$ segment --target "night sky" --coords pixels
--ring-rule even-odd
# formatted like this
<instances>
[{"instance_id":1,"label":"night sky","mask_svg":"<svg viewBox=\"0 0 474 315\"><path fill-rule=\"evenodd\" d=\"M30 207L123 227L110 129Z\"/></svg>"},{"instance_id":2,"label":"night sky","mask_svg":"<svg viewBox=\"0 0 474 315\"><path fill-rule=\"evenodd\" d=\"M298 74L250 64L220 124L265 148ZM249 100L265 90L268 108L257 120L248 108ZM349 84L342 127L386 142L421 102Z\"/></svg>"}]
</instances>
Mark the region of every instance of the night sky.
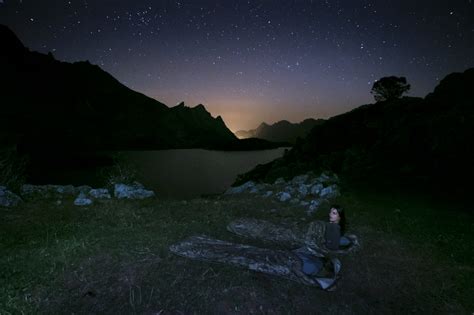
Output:
<instances>
[{"instance_id":1,"label":"night sky","mask_svg":"<svg viewBox=\"0 0 474 315\"><path fill-rule=\"evenodd\" d=\"M221 115L231 130L253 129L263 121L270 123L283 119L298 122L306 118L326 118L374 101L370 91L374 80L390 75L405 76L412 85L411 96L426 96L447 73L463 71L474 66L474 5L471 0L429 1L408 0L367 1L353 0L340 1L298 0L235 1L161 0L74 0L68 1L46 0L0 0L0 23L9 26L29 49L45 53L51 51L57 59L70 62L87 60L100 66L127 86L171 106L183 100L189 107L203 103L213 116Z\"/></svg>"}]
</instances>

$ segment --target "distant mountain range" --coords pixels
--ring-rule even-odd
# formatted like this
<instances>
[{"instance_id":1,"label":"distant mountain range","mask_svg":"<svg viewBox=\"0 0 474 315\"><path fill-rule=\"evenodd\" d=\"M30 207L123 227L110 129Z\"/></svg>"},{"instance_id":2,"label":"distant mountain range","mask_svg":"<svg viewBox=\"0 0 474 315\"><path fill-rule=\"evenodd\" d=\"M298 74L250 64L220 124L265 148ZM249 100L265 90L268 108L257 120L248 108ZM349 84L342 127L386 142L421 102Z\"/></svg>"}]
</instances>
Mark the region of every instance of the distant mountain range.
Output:
<instances>
[{"instance_id":1,"label":"distant mountain range","mask_svg":"<svg viewBox=\"0 0 474 315\"><path fill-rule=\"evenodd\" d=\"M435 185L442 190L460 189L470 187L474 172L474 67L462 73L452 73L445 77L433 91L424 98L408 97L361 106L349 112L333 117L314 127L305 139L294 146L285 156L270 163L258 167L239 178L236 185L250 179L271 181L281 176L289 177L311 170L331 170L347 176L364 179L373 178L388 180L400 179L405 185L422 182L428 185Z\"/></svg>"},{"instance_id":2,"label":"distant mountain range","mask_svg":"<svg viewBox=\"0 0 474 315\"><path fill-rule=\"evenodd\" d=\"M283 120L275 123L271 125L269 125L264 122L259 125L256 129L248 130L249 131L240 130L234 133L239 139L251 138L255 138L264 139L269 141L284 142L295 143L298 137L304 138L315 125L321 124L325 121L322 119L317 120L310 118L303 121L299 123L290 123L289 121Z\"/></svg>"},{"instance_id":3,"label":"distant mountain range","mask_svg":"<svg viewBox=\"0 0 474 315\"><path fill-rule=\"evenodd\" d=\"M32 51L25 47L17 37L8 27L0 25L0 39L2 46L0 53L0 67L2 71L0 79L0 146L15 145L21 150L26 151L65 150L69 151L143 149L188 148L208 148L247 149L248 142L239 141L233 133L228 129L220 116L213 118L201 103L194 108L186 107L183 103L171 108L162 103L126 87L101 68L86 61L72 63L57 61L52 54L44 54ZM258 148L268 148L278 146L266 141L250 144L253 149Z\"/></svg>"}]
</instances>

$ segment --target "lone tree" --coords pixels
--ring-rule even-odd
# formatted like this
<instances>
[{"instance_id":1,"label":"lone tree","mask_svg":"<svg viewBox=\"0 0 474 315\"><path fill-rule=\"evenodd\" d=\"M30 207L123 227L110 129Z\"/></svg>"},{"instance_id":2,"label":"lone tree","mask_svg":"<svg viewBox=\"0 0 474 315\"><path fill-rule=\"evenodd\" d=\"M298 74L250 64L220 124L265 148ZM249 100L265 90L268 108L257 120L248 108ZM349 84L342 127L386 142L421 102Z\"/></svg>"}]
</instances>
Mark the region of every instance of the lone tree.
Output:
<instances>
[{"instance_id":1,"label":"lone tree","mask_svg":"<svg viewBox=\"0 0 474 315\"><path fill-rule=\"evenodd\" d=\"M397 99L401 97L403 93L407 92L410 88L410 84L407 84L407 79L404 77L389 76L391 77L384 77L380 79L374 83L370 93L374 95L374 97L377 102L382 101Z\"/></svg>"}]
</instances>

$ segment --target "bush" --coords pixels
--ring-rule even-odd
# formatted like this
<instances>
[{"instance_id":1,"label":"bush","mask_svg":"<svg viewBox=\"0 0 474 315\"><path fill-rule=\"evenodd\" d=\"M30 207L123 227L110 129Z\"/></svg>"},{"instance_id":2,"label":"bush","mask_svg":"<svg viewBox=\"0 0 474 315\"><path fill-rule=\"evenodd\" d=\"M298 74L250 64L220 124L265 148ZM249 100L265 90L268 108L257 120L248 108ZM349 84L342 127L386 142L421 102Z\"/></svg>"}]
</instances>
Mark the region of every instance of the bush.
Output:
<instances>
[{"instance_id":1,"label":"bush","mask_svg":"<svg viewBox=\"0 0 474 315\"><path fill-rule=\"evenodd\" d=\"M116 184L120 183L127 184L131 184L137 180L137 167L132 162L128 161L124 155L120 153L114 155L113 160L114 162L112 167L106 168L102 174L102 176L104 179L105 183L108 187L112 187Z\"/></svg>"}]
</instances>

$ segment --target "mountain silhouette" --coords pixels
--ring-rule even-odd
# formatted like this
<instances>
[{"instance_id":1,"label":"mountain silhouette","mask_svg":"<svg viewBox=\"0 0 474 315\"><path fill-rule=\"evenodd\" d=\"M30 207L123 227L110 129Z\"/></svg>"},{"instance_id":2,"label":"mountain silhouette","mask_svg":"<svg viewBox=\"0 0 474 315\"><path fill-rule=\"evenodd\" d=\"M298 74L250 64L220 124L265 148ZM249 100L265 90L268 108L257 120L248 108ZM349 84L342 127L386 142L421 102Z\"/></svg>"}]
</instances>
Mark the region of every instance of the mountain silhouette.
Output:
<instances>
[{"instance_id":1,"label":"mountain silhouette","mask_svg":"<svg viewBox=\"0 0 474 315\"><path fill-rule=\"evenodd\" d=\"M252 179L271 181L280 176L290 177L311 170L331 170L353 178L399 179L404 183L420 182L437 185L443 189L462 189L472 178L474 174L474 98L474 67L462 73L454 73L445 77L433 91L424 98L409 97L372 104L363 105L351 111L331 118L321 124L314 127L305 139L299 142L283 157L267 164L258 167L246 174L241 175L236 184Z\"/></svg>"},{"instance_id":2,"label":"mountain silhouette","mask_svg":"<svg viewBox=\"0 0 474 315\"><path fill-rule=\"evenodd\" d=\"M170 108L160 102L128 88L98 66L85 61L70 63L56 60L52 54L44 54L32 51L25 47L17 37L8 27L0 25L0 39L3 47L0 51L0 62L2 73L0 84L0 146L16 144L22 151L41 151L46 149L80 151L91 150L188 148L200 147L212 148L238 141L234 134L227 128L221 117L213 118L202 104L192 108L187 107L183 104Z\"/></svg>"},{"instance_id":3,"label":"mountain silhouette","mask_svg":"<svg viewBox=\"0 0 474 315\"><path fill-rule=\"evenodd\" d=\"M325 121L322 119L315 120L315 119L310 118L306 119L299 123L290 123L289 121L283 120L275 123L271 125L269 125L264 122L259 125L256 129L248 130L249 131L241 130L234 132L236 136L241 139L250 138L258 138L278 142L284 142L295 143L298 137L304 138L315 125L320 124Z\"/></svg>"}]
</instances>

